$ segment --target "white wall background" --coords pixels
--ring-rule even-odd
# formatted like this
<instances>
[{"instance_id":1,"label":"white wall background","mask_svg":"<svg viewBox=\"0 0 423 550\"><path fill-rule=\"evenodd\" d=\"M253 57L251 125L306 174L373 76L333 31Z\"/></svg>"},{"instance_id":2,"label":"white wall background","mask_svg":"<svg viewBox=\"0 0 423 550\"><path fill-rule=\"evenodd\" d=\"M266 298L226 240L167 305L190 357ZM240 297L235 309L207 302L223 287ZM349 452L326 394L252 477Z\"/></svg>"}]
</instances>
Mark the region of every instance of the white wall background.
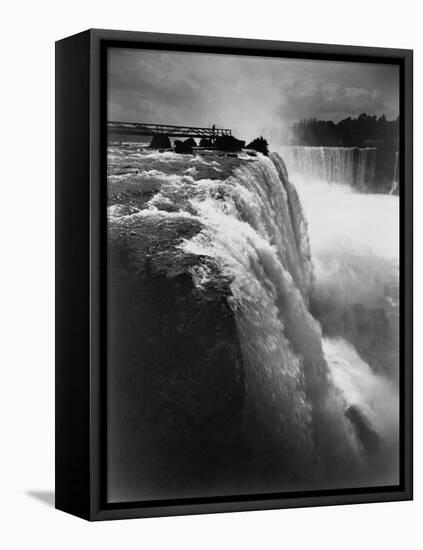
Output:
<instances>
[{"instance_id":1,"label":"white wall background","mask_svg":"<svg viewBox=\"0 0 423 550\"><path fill-rule=\"evenodd\" d=\"M422 421L423 417L421 361L422 259L419 243L423 234L423 217L418 210L423 203L421 151L423 143L420 123L423 109L422 23L418 1L412 0L373 2L366 0L300 0L287 2L269 0L233 2L226 0L159 0L155 2L116 0L27 1L4 2L2 9L0 61L0 117L1 185L0 228L1 247L0 294L1 329L0 362L2 373L0 388L0 545L7 550L17 548L119 548L263 548L360 550L364 549L419 548L422 540L423 476ZM54 510L44 502L53 488L54 444L53 432L54 422L54 118L54 41L90 27L300 41L415 48L415 145L416 265L415 436L415 501L411 502L127 521L91 524ZM42 499L31 496L31 492L41 493Z\"/></svg>"}]
</instances>

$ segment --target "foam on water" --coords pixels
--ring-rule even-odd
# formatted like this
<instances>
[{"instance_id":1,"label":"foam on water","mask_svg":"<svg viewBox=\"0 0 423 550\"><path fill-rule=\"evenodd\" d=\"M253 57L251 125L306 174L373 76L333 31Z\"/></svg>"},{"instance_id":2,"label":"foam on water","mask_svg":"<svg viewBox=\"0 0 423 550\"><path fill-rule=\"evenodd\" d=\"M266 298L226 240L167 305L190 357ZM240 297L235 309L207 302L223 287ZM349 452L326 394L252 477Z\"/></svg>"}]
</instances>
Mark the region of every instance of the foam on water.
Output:
<instances>
[{"instance_id":1,"label":"foam on water","mask_svg":"<svg viewBox=\"0 0 423 550\"><path fill-rule=\"evenodd\" d=\"M242 165L227 182L230 192L218 199L209 197L204 200L191 200L191 205L205 227L197 236L181 244L187 253L213 258L220 270L231 282L232 295L230 304L236 316L246 368L247 401L246 414L252 433L269 451L289 459L289 469L295 479L308 478L318 482L337 476L337 467L355 460L360 463L357 441L344 415L347 404L333 383L323 351L320 325L312 316L308 308L308 301L313 282L306 222L295 190L284 176L284 166L276 155L270 159L261 157L257 163ZM192 268L192 274L197 285L204 284L208 277L205 268Z\"/></svg>"},{"instance_id":2,"label":"foam on water","mask_svg":"<svg viewBox=\"0 0 423 550\"><path fill-rule=\"evenodd\" d=\"M312 311L312 303L336 313L348 304L383 308L396 294L386 295L386 287L396 287L398 279L398 198L391 196L356 195L349 186L335 186L291 174L289 179L283 160L275 153L269 158L259 155L252 161L217 160L167 153L143 152L138 183L140 191L147 189L153 194L129 209L120 203L109 206L109 215L115 224L131 227L134 220L150 219L196 221L200 229L193 237L182 239L177 246L179 252L199 259L189 268L194 284L200 290L217 276L230 282L231 296L227 299L236 320L244 361L245 379L245 424L258 464L272 462L295 488L328 487L341 483L363 484L363 474L369 466L357 431L345 413L350 406L358 407L371 427L386 439L395 440L398 429L398 405L384 406L397 395L395 383L376 373L346 338L329 338L323 333L318 310ZM391 303L385 307L392 317L395 308ZM150 187L149 178L154 178L157 187ZM110 179L110 186L123 185ZM394 481L395 473L389 472L389 480Z\"/></svg>"}]
</instances>

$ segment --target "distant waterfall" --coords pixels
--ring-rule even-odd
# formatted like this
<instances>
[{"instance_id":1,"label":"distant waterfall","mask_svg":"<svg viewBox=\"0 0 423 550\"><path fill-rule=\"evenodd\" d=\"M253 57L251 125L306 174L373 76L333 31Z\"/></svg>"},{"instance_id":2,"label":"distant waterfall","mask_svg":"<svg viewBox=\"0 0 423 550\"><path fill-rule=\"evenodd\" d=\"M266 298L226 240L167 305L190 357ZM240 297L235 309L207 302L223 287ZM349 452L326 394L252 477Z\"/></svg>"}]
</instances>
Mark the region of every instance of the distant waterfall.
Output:
<instances>
[{"instance_id":1,"label":"distant waterfall","mask_svg":"<svg viewBox=\"0 0 423 550\"><path fill-rule=\"evenodd\" d=\"M286 162L289 174L298 174L304 177L318 180L332 184L345 184L363 190L370 188L374 183L376 160L376 148L319 147L285 146L281 148L281 153Z\"/></svg>"},{"instance_id":2,"label":"distant waterfall","mask_svg":"<svg viewBox=\"0 0 423 550\"><path fill-rule=\"evenodd\" d=\"M399 178L399 152L397 151L396 150L395 157L394 171L393 173L392 186L389 194L396 194L398 188Z\"/></svg>"}]
</instances>

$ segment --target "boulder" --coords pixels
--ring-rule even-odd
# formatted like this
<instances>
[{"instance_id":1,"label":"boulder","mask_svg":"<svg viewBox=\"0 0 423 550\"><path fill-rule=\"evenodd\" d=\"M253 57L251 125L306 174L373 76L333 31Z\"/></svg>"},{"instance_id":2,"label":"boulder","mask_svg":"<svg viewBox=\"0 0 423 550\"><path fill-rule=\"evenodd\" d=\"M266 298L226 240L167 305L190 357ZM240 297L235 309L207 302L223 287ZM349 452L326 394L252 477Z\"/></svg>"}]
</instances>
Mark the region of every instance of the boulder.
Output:
<instances>
[{"instance_id":1,"label":"boulder","mask_svg":"<svg viewBox=\"0 0 423 550\"><path fill-rule=\"evenodd\" d=\"M185 146L195 147L197 146L196 141L192 138L188 138L183 142Z\"/></svg>"},{"instance_id":2,"label":"boulder","mask_svg":"<svg viewBox=\"0 0 423 550\"><path fill-rule=\"evenodd\" d=\"M181 154L192 154L193 152L193 146L196 146L195 142L191 137L183 142L179 140L175 140L175 144L174 142L175 148L175 152ZM192 143L193 141L194 145Z\"/></svg>"},{"instance_id":3,"label":"boulder","mask_svg":"<svg viewBox=\"0 0 423 550\"><path fill-rule=\"evenodd\" d=\"M171 145L170 140L168 136L163 134L155 134L153 137L149 147L155 149L167 149L171 148Z\"/></svg>"},{"instance_id":4,"label":"boulder","mask_svg":"<svg viewBox=\"0 0 423 550\"><path fill-rule=\"evenodd\" d=\"M212 147L212 141L208 138L201 138L200 143L199 142L200 147Z\"/></svg>"},{"instance_id":5,"label":"boulder","mask_svg":"<svg viewBox=\"0 0 423 550\"><path fill-rule=\"evenodd\" d=\"M223 151L232 152L237 152L242 150L245 146L245 141L239 140L232 136L228 136L224 135L225 136L218 136L215 141L215 148Z\"/></svg>"}]
</instances>

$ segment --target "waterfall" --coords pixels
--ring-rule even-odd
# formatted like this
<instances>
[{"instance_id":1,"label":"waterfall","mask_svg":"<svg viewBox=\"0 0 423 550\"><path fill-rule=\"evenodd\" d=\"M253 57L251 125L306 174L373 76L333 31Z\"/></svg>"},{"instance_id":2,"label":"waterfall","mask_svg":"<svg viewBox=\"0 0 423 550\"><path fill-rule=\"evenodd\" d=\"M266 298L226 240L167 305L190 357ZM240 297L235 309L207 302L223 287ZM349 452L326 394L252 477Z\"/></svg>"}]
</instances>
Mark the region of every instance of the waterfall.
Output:
<instances>
[{"instance_id":1,"label":"waterfall","mask_svg":"<svg viewBox=\"0 0 423 550\"><path fill-rule=\"evenodd\" d=\"M290 174L297 174L305 178L310 178L332 184L337 183L351 186L362 190L371 189L375 176L376 148L319 147L285 146L280 149Z\"/></svg>"},{"instance_id":2,"label":"waterfall","mask_svg":"<svg viewBox=\"0 0 423 550\"><path fill-rule=\"evenodd\" d=\"M225 196L191 199L191 205L205 227L199 234L182 244L184 252L213 259L222 275L231 280L232 297L228 300L236 318L245 363L247 396L246 405L246 421L253 438L254 448L263 458L271 456L278 464L271 466L287 472L295 487L326 484L345 474L345 467L351 472L360 466L359 444L345 415L348 404L334 383L322 345L321 327L309 311L309 297L313 287L312 267L306 220L296 190L289 181L284 163L278 155L274 154L269 158L261 157L258 161L240 166L226 183ZM192 269L193 280L199 287L215 276L215 270L203 265Z\"/></svg>"},{"instance_id":3,"label":"waterfall","mask_svg":"<svg viewBox=\"0 0 423 550\"><path fill-rule=\"evenodd\" d=\"M391 189L389 194L395 194L398 188L399 178L399 153L400 152L396 151L395 156L394 170L393 174L392 183Z\"/></svg>"},{"instance_id":4,"label":"waterfall","mask_svg":"<svg viewBox=\"0 0 423 550\"><path fill-rule=\"evenodd\" d=\"M109 223L120 233L125 226L133 235L160 235L170 243L153 258L167 278L188 271L198 293L230 286L226 299L235 320L242 355L245 390L243 421L245 433L250 442L254 472L260 480L259 488L274 489L277 478L280 490L340 487L397 482L396 454L398 447L398 396L392 371L397 363L395 352L385 342L397 342L398 297L395 261L398 257L396 241L397 197L351 193L351 183L364 186L374 170L374 150L366 149L285 147L282 152L291 174L278 154L237 157L196 156L135 150L122 159L119 151L111 150L110 186L119 201L127 193L137 193L130 204L114 204L109 207ZM298 183L295 173L301 172L303 181Z\"/></svg>"}]
</instances>

